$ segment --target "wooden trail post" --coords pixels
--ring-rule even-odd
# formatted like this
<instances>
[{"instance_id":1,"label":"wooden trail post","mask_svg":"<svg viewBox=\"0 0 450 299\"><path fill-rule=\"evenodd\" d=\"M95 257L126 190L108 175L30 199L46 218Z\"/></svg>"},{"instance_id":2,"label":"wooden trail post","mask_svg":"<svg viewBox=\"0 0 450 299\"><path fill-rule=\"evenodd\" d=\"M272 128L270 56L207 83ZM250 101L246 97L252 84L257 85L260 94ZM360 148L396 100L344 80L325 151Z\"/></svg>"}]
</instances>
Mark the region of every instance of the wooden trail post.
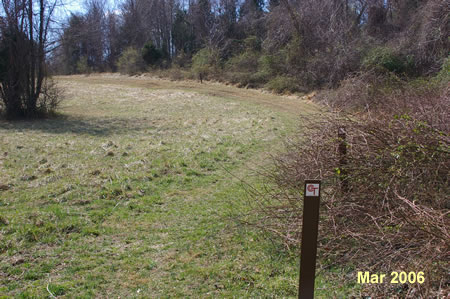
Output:
<instances>
[{"instance_id":1,"label":"wooden trail post","mask_svg":"<svg viewBox=\"0 0 450 299\"><path fill-rule=\"evenodd\" d=\"M342 127L338 129L338 136L339 144L338 149L340 158L339 161L339 169L340 173L339 175L341 192L346 193L349 191L349 188L347 172L346 166L347 162L347 149L346 136L346 132L344 127Z\"/></svg>"},{"instance_id":2,"label":"wooden trail post","mask_svg":"<svg viewBox=\"0 0 450 299\"><path fill-rule=\"evenodd\" d=\"M300 267L299 292L298 297L300 299L312 299L314 295L315 270L316 266L317 244L318 230L321 181L319 180L306 180L305 182L302 232Z\"/></svg>"}]
</instances>

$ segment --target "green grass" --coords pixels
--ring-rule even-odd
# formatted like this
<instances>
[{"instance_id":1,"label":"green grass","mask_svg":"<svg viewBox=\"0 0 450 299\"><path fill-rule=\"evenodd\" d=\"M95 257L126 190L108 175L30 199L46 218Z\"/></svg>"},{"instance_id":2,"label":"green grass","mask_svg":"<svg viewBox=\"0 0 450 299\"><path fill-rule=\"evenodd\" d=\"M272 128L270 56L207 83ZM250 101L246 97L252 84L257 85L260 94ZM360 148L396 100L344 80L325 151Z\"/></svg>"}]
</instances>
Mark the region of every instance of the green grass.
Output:
<instances>
[{"instance_id":1,"label":"green grass","mask_svg":"<svg viewBox=\"0 0 450 299\"><path fill-rule=\"evenodd\" d=\"M292 131L300 113L307 113L314 108L296 100L244 90L240 93L231 87L193 84L182 86L162 80L99 76L95 77L63 77L57 79L66 94L60 117L41 121L0 122L0 185L7 186L0 193L0 295L25 298L56 296L67 297L138 297L295 297L297 292L298 258L294 253L287 253L275 242L271 242L266 234L238 223L232 219L242 211L235 207L244 207L245 193L240 182L231 173L250 182L258 180L250 174L249 166L264 164L264 152L279 148L284 135ZM336 294L327 287L329 276L319 276L318 281L318 296L328 297Z\"/></svg>"}]
</instances>

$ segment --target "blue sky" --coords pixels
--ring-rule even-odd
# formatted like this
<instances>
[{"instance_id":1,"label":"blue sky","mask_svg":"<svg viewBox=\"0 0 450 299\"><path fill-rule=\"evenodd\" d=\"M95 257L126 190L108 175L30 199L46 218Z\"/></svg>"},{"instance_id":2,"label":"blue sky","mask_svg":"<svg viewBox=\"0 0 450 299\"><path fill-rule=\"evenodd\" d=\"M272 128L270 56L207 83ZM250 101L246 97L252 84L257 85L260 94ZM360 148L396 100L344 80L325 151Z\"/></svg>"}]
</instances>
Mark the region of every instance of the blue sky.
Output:
<instances>
[{"instance_id":1,"label":"blue sky","mask_svg":"<svg viewBox=\"0 0 450 299\"><path fill-rule=\"evenodd\" d=\"M62 5L56 10L55 15L57 19L64 19L68 16L69 16L71 12L81 12L84 10L83 8L85 0L58 0L62 2ZM106 3L112 6L116 0L106 0Z\"/></svg>"}]
</instances>

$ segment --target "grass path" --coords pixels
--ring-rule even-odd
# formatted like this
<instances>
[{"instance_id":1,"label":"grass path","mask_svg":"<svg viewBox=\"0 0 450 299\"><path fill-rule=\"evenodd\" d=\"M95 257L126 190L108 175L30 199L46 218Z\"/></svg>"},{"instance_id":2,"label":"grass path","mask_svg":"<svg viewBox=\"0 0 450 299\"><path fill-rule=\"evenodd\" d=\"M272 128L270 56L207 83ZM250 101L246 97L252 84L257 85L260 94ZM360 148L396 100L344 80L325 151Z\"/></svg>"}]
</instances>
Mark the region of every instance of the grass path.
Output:
<instances>
[{"instance_id":1,"label":"grass path","mask_svg":"<svg viewBox=\"0 0 450 299\"><path fill-rule=\"evenodd\" d=\"M5 190L0 190L0 296L25 298L57 296L66 297L144 298L187 297L293 297L297 294L298 264L296 256L288 256L262 233L237 224L231 218L245 208L245 194L239 182L229 172L252 181L248 165L263 164L264 152L278 147L284 135L291 131L301 113L309 113L314 107L297 99L278 96L216 84L198 84L194 82L173 82L149 78L133 78L111 75L86 77L76 76L58 78L59 85L65 89L66 97L60 118L31 122L0 122L0 184ZM319 279L319 294L329 294L326 281Z\"/></svg>"},{"instance_id":2,"label":"grass path","mask_svg":"<svg viewBox=\"0 0 450 299\"><path fill-rule=\"evenodd\" d=\"M213 82L200 83L196 81L173 81L153 77L141 76L132 77L115 74L103 74L105 75L87 76L82 75L66 77L73 82L79 82L91 84L134 87L145 88L153 90L178 90L194 92L205 96L216 97L224 99L230 99L234 101L252 103L259 105L264 105L272 110L287 113L293 116L299 116L304 113L309 113L313 111L317 111L317 107L310 101L305 101L296 96L281 96L255 89L245 89Z\"/></svg>"}]
</instances>

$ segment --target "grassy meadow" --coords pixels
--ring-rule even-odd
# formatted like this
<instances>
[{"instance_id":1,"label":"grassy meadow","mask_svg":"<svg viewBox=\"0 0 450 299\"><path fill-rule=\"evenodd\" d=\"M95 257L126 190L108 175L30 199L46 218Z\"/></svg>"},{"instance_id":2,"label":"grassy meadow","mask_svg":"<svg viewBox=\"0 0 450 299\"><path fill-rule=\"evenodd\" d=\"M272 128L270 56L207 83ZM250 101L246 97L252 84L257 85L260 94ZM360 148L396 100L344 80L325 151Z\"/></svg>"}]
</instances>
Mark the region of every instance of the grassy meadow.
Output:
<instances>
[{"instance_id":1,"label":"grassy meadow","mask_svg":"<svg viewBox=\"0 0 450 299\"><path fill-rule=\"evenodd\" d=\"M298 284L298 255L286 253L278 243L270 240L265 233L241 224L233 219L248 208L246 194L238 177L257 184L258 178L252 170L268 162L267 153L281 148L283 139L295 129L295 124L305 115L316 109L312 104L295 97L287 97L211 83L174 82L147 77L127 77L114 75L56 77L65 94L59 117L37 121L0 122L0 297L35 298L55 297L68 298L161 298L172 297L213 298L296 297ZM321 298L345 296L348 287L332 285L333 277L339 273L319 275L316 294Z\"/></svg>"}]
</instances>

